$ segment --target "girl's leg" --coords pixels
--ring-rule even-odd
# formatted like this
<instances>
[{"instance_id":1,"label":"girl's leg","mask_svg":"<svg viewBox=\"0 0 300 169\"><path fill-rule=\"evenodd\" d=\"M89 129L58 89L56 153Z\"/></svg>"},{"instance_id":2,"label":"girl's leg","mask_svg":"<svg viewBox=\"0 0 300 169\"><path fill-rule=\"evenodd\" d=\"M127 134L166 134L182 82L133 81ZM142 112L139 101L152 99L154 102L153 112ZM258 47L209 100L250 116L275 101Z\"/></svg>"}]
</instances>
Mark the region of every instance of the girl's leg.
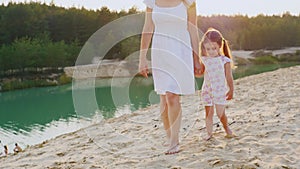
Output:
<instances>
[{"instance_id":1,"label":"girl's leg","mask_svg":"<svg viewBox=\"0 0 300 169\"><path fill-rule=\"evenodd\" d=\"M232 132L229 127L227 117L225 113L225 105L216 105L216 110L218 117L223 125L225 131L227 135L228 136L232 136Z\"/></svg>"},{"instance_id":2,"label":"girl's leg","mask_svg":"<svg viewBox=\"0 0 300 169\"><path fill-rule=\"evenodd\" d=\"M206 127L207 133L207 137L203 138L206 140L208 140L212 137L213 129L213 123L214 107L212 106L205 106L206 118L205 117Z\"/></svg>"},{"instance_id":3,"label":"girl's leg","mask_svg":"<svg viewBox=\"0 0 300 169\"><path fill-rule=\"evenodd\" d=\"M168 151L167 150L166 154L173 154L179 152L179 134L181 122L181 113L180 96L176 94L168 92L166 94L166 100L168 109L168 113L170 128L170 145Z\"/></svg>"},{"instance_id":4,"label":"girl's leg","mask_svg":"<svg viewBox=\"0 0 300 169\"><path fill-rule=\"evenodd\" d=\"M168 109L166 100L166 96L164 95L160 95L160 107L161 117L165 131L166 131L167 139L167 143L166 141L165 145L169 145L171 135L170 131L170 127L168 113Z\"/></svg>"}]
</instances>

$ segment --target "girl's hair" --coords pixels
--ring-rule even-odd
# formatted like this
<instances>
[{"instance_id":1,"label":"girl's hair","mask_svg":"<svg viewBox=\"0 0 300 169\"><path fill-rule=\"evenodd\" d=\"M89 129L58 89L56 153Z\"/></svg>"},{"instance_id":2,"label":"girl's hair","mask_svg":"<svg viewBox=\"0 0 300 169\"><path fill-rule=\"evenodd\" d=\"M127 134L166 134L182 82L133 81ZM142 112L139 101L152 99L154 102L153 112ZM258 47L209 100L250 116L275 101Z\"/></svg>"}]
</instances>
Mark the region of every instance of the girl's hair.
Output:
<instances>
[{"instance_id":1,"label":"girl's hair","mask_svg":"<svg viewBox=\"0 0 300 169\"><path fill-rule=\"evenodd\" d=\"M221 50L222 53L220 53L231 59L231 67L234 68L233 59L232 54L231 56L231 51L228 44L227 40L225 40L221 33L217 30L213 28L209 28L202 38L202 39L200 43L200 52L201 56L207 56L204 46L205 43L216 42L219 46Z\"/></svg>"}]
</instances>

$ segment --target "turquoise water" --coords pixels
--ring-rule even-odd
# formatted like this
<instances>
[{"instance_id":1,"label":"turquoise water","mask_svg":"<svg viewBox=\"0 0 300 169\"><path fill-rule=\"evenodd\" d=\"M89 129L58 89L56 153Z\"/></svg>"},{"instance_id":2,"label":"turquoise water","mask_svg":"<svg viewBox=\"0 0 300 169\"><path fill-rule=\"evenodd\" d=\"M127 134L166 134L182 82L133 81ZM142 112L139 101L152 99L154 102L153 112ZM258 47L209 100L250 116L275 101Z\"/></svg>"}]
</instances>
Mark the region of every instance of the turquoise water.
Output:
<instances>
[{"instance_id":1,"label":"turquoise water","mask_svg":"<svg viewBox=\"0 0 300 169\"><path fill-rule=\"evenodd\" d=\"M99 119L115 117L124 114L130 113L140 108L159 102L159 97L153 91L153 82L151 77L147 79L138 77L133 79L127 78L97 80L96 82L86 80L81 82L78 86L70 84L62 86L41 88L36 88L6 92L0 93L0 145L8 145L11 151L15 142L19 143L23 148L29 145L37 144L43 141L57 136L62 134L71 132L99 121ZM240 67L234 71L234 77L238 78L267 71L275 70L280 67L292 66L289 64L287 65L268 65ZM197 79L199 89L203 79ZM2 152L3 146L1 146L0 151ZM90 104L95 101L94 105Z\"/></svg>"},{"instance_id":2,"label":"turquoise water","mask_svg":"<svg viewBox=\"0 0 300 169\"><path fill-rule=\"evenodd\" d=\"M36 88L6 92L0 93L0 139L3 145L8 145L11 151L16 141L18 143L23 147L30 145L41 143L41 142L59 135L77 130L83 127L94 123L95 113L99 116L100 119L113 117L132 112L140 108L148 106L148 105L158 103L159 99L158 96L151 94L153 91L153 83L152 78L145 79L139 78L125 80L129 83L122 85L124 78L122 79L115 79L115 83L121 84L117 86L109 86L109 79L97 80L96 85L93 89L98 107L92 109L86 98L90 89L81 89L75 90L80 97L80 103L84 105L80 107L82 113L76 112L72 93L72 84L62 86L41 88ZM121 94L117 101L113 100L112 92ZM122 94L124 91L128 93L128 98L121 98ZM149 98L149 93L153 97ZM0 151L2 151L3 146L1 146Z\"/></svg>"}]
</instances>

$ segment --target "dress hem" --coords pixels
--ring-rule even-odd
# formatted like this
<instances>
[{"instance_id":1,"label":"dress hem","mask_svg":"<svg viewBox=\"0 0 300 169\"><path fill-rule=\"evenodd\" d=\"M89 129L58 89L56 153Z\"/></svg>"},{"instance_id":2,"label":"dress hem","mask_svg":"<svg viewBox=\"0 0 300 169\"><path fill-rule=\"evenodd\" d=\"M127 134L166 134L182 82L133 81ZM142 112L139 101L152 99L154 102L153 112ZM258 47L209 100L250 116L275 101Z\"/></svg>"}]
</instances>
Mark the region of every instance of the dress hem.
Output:
<instances>
[{"instance_id":1,"label":"dress hem","mask_svg":"<svg viewBox=\"0 0 300 169\"><path fill-rule=\"evenodd\" d=\"M169 90L163 91L165 92L155 90L155 92L159 95L166 95L167 91L168 92L179 95L192 95L196 94L196 89L194 92L190 92L184 93L173 91Z\"/></svg>"}]
</instances>

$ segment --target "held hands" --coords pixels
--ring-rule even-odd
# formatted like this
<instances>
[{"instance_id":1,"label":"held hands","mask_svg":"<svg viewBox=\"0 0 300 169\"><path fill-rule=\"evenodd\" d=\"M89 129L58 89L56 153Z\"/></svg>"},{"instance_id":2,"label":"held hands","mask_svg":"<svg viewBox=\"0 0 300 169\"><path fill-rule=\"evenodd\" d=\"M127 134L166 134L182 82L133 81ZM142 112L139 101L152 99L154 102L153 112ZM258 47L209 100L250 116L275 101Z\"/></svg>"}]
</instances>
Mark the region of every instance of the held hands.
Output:
<instances>
[{"instance_id":1,"label":"held hands","mask_svg":"<svg viewBox=\"0 0 300 169\"><path fill-rule=\"evenodd\" d=\"M145 77L148 78L149 69L148 68L148 62L146 58L147 57L140 57L139 66L139 74L140 74ZM200 76L204 73L205 69L205 68L203 64L199 62L199 59L198 61L194 61L194 71L195 77L202 77Z\"/></svg>"},{"instance_id":2,"label":"held hands","mask_svg":"<svg viewBox=\"0 0 300 169\"><path fill-rule=\"evenodd\" d=\"M226 95L226 100L232 100L233 96L233 91L231 90L229 90Z\"/></svg>"},{"instance_id":3,"label":"held hands","mask_svg":"<svg viewBox=\"0 0 300 169\"><path fill-rule=\"evenodd\" d=\"M149 74L148 66L148 62L146 58L147 57L140 57L139 66L139 74L140 74L145 77L148 78L148 72Z\"/></svg>"},{"instance_id":4,"label":"held hands","mask_svg":"<svg viewBox=\"0 0 300 169\"><path fill-rule=\"evenodd\" d=\"M194 71L195 77L200 78L198 77L202 77L201 76L204 72L204 65L198 61L194 61Z\"/></svg>"},{"instance_id":5,"label":"held hands","mask_svg":"<svg viewBox=\"0 0 300 169\"><path fill-rule=\"evenodd\" d=\"M199 78L204 72L205 68L203 63L201 61L200 63L199 57L197 53L193 51L194 69L194 73L195 77Z\"/></svg>"}]
</instances>

